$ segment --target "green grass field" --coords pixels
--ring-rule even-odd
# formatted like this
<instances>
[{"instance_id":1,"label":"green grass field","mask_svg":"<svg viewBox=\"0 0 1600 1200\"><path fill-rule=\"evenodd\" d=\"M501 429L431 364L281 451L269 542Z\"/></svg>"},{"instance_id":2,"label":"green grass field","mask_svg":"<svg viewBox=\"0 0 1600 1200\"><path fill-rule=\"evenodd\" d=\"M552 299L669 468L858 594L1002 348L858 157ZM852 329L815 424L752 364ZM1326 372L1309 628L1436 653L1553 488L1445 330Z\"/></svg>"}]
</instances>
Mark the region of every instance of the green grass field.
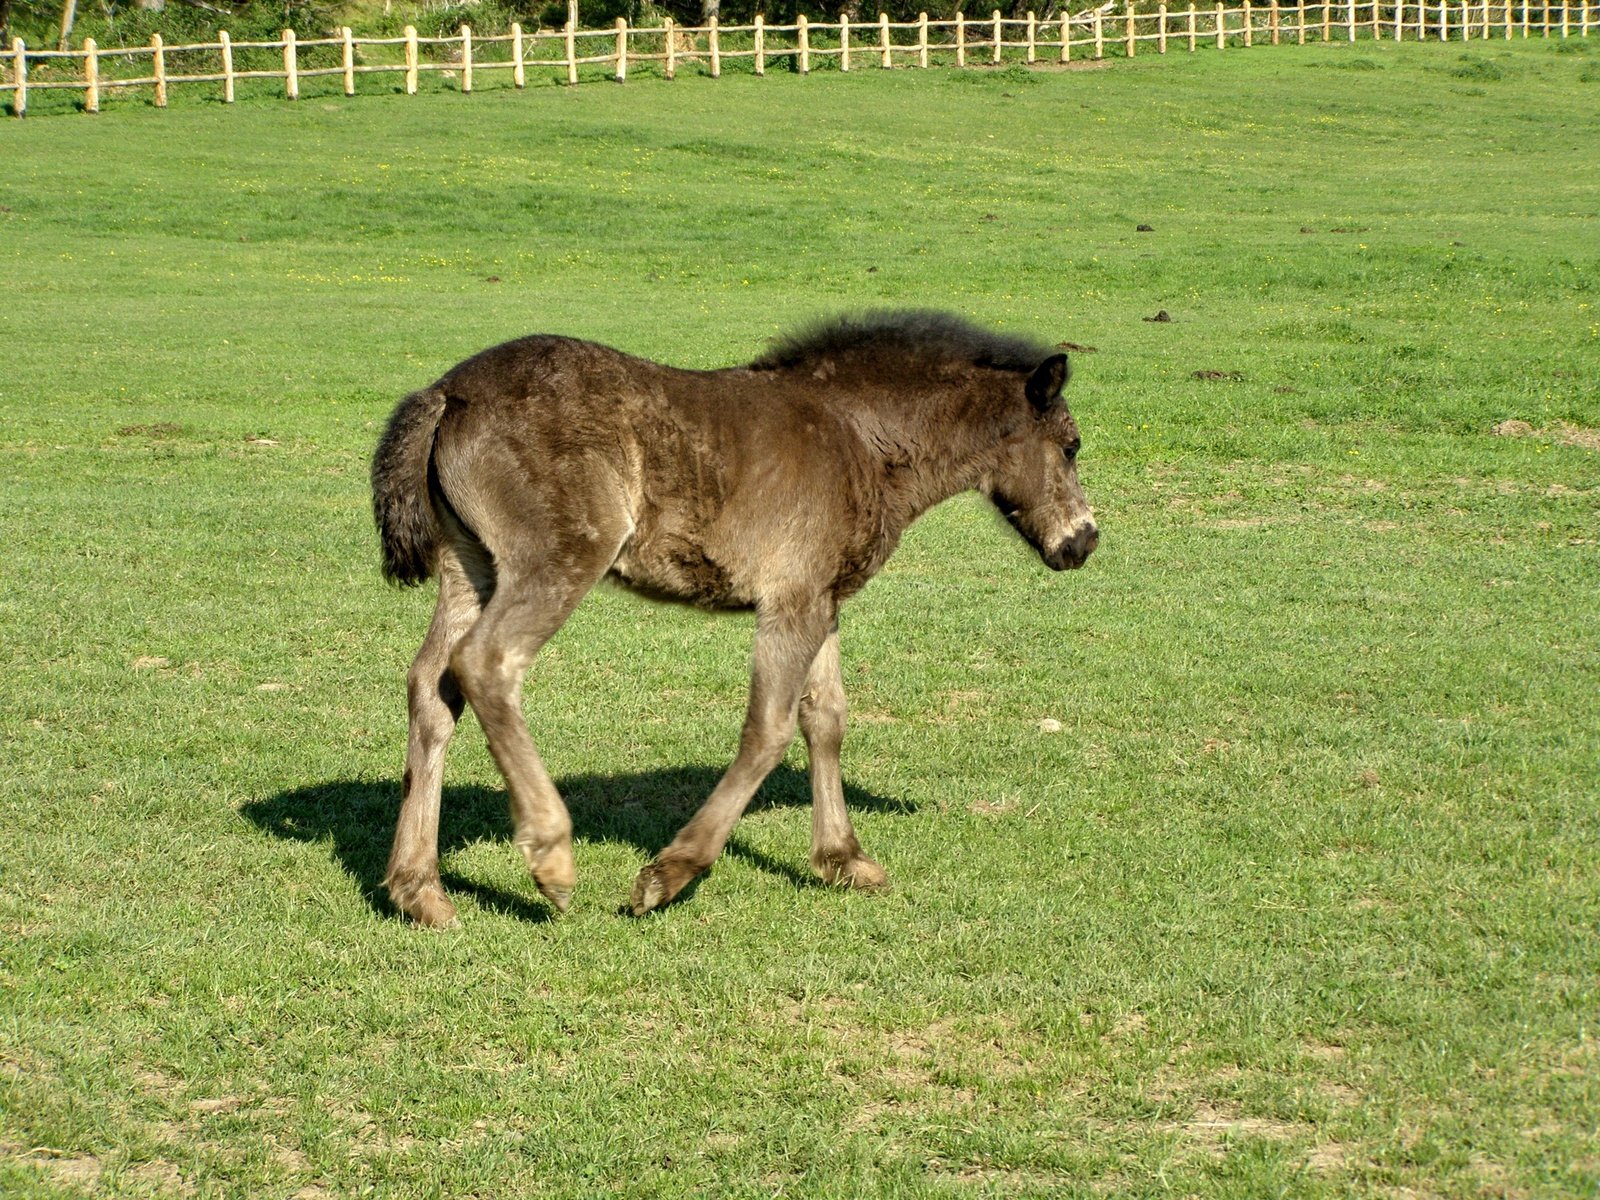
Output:
<instances>
[{"instance_id":1,"label":"green grass field","mask_svg":"<svg viewBox=\"0 0 1600 1200\"><path fill-rule=\"evenodd\" d=\"M1600 46L1525 44L1266 48L1068 72L871 72L396 96L113 105L0 122L0 629L0 804L11 845L0 880L0 1194L20 1196L1221 1196L1534 1197L1600 1192L1600 820L1600 176ZM447 776L444 867L463 925L441 936L406 928L380 893L405 740L403 680L432 599L381 585L365 487L368 452L394 400L477 348L530 331L566 331L693 367L748 359L776 329L837 308L930 304L1082 346L1070 392L1104 541L1085 572L1051 575L971 496L931 513L841 623L853 718L844 767L861 839L896 884L879 898L812 885L802 749L771 780L693 898L642 921L617 915L636 870L698 803L734 750L751 626L597 591L540 658L527 686L529 722L575 814L580 880L573 912L551 921L510 845L501 785L475 726L464 722Z\"/></svg>"}]
</instances>

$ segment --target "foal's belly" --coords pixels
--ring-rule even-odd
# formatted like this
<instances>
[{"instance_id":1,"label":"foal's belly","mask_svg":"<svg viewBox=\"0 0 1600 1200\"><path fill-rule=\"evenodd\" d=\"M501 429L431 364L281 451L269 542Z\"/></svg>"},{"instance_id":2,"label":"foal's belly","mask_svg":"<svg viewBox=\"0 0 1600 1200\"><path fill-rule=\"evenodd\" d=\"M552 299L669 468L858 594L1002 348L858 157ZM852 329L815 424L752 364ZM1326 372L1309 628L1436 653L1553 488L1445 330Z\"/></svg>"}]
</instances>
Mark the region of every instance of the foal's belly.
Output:
<instances>
[{"instance_id":1,"label":"foal's belly","mask_svg":"<svg viewBox=\"0 0 1600 1200\"><path fill-rule=\"evenodd\" d=\"M688 604L711 610L748 610L756 605L752 589L741 587L731 572L698 545L686 539L666 537L646 545L631 543L623 549L609 570L607 577L635 592L653 600Z\"/></svg>"}]
</instances>

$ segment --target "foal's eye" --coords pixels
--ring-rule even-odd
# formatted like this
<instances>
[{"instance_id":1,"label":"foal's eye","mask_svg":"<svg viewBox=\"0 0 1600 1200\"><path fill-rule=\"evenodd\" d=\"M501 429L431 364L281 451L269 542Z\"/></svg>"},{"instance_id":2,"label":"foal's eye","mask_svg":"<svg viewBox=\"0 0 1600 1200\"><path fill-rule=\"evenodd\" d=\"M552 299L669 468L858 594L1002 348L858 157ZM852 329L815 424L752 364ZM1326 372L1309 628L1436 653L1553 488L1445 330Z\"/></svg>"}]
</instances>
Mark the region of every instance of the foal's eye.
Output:
<instances>
[{"instance_id":1,"label":"foal's eye","mask_svg":"<svg viewBox=\"0 0 1600 1200\"><path fill-rule=\"evenodd\" d=\"M1063 451L1066 462L1070 465L1075 463L1078 453L1078 445L1064 447Z\"/></svg>"}]
</instances>

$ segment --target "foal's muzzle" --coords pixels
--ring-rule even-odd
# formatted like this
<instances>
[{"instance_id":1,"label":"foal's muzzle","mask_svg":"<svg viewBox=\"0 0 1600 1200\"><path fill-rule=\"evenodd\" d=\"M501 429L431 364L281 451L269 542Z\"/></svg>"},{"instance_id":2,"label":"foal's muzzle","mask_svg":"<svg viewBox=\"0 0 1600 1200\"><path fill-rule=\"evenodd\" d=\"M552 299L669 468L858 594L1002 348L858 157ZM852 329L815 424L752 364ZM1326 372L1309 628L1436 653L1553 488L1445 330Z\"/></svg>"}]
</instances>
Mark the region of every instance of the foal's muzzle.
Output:
<instances>
[{"instance_id":1,"label":"foal's muzzle","mask_svg":"<svg viewBox=\"0 0 1600 1200\"><path fill-rule=\"evenodd\" d=\"M1099 543L1098 527L1092 522L1087 522L1077 528L1057 546L1043 556L1046 565L1054 570L1075 569L1082 566Z\"/></svg>"}]
</instances>

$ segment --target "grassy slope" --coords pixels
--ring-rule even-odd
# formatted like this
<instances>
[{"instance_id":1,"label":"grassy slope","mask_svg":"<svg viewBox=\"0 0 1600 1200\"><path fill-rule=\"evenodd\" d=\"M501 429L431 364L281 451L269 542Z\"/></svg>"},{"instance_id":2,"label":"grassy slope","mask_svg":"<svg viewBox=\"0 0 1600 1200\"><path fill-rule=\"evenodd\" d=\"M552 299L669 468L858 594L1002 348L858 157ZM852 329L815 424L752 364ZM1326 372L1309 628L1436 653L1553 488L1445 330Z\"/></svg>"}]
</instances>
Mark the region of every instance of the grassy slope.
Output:
<instances>
[{"instance_id":1,"label":"grassy slope","mask_svg":"<svg viewBox=\"0 0 1600 1200\"><path fill-rule=\"evenodd\" d=\"M143 108L0 123L0 314L4 672L0 792L15 849L0 879L0 1190L415 1195L865 1193L1579 1193L1596 1187L1594 768L1600 724L1596 453L1555 433L1600 426L1597 210L1593 57L1535 44L1477 54L1387 45L1204 56L1041 76L890 73L368 98ZM430 599L380 587L365 505L365 455L393 399L479 346L532 329L571 331L693 366L737 360L779 326L843 305L931 302L1086 345L1071 392L1106 541L1089 571L1051 577L966 500L933 513L844 619L854 725L845 752L861 836L898 884L884 899L806 887L803 755L778 774L697 896L643 923L615 916L633 873L712 784L739 722L749 627L597 593L538 662L527 708L582 834L576 911L548 923L511 853L494 768L470 727L452 753L445 863L465 924L445 937L405 929L377 899L404 734L402 676ZM1507 417L1550 433L1495 439Z\"/></svg>"}]
</instances>

